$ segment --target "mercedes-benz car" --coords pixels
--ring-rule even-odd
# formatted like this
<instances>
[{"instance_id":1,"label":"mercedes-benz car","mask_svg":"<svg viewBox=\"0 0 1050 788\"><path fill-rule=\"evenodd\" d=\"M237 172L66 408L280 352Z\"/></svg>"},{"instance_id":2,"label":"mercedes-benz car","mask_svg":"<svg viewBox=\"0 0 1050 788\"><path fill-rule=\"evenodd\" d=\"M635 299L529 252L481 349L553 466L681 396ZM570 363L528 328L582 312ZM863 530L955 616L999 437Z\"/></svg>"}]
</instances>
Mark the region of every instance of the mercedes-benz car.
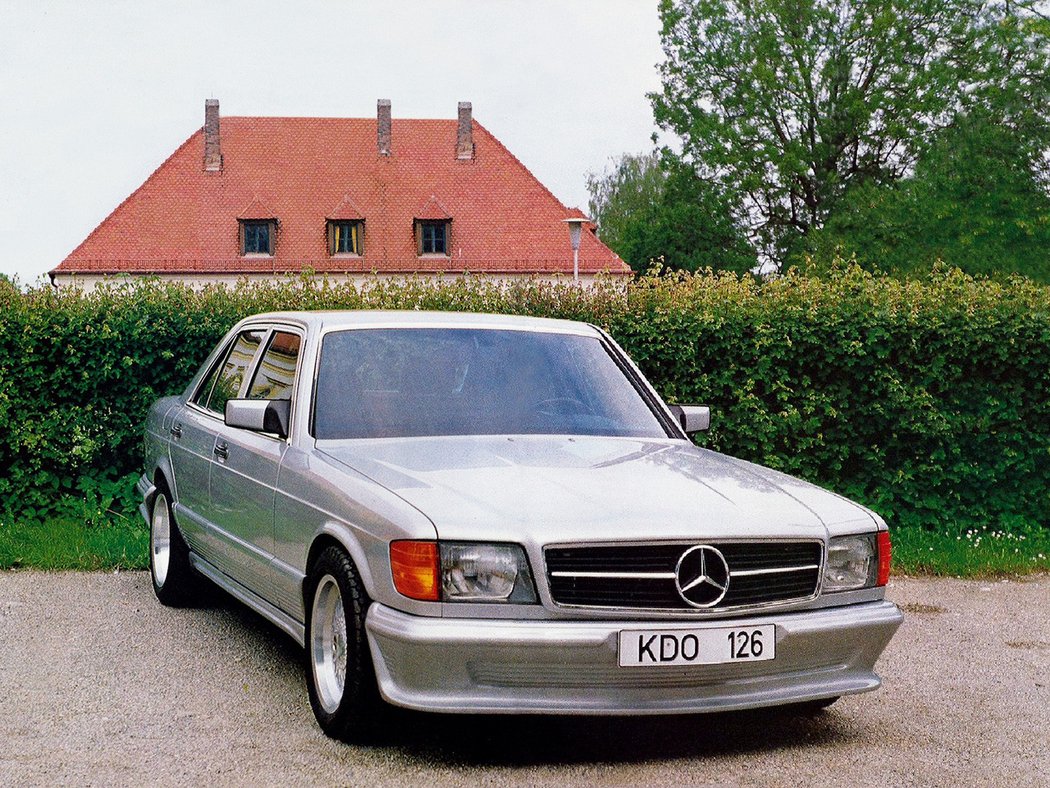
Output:
<instances>
[{"instance_id":1,"label":"mercedes-benz car","mask_svg":"<svg viewBox=\"0 0 1050 788\"><path fill-rule=\"evenodd\" d=\"M595 326L569 321L493 315L413 312L331 311L262 314L244 319L227 334L180 395L159 399L148 414L141 510L150 527L150 564L155 594L167 606L191 603L203 578L216 584L294 638L305 649L310 702L323 731L346 740L367 736L391 705L432 712L599 714L697 713L788 704L821 705L880 686L873 666L903 618L884 596L891 560L887 526L878 514L810 483L694 445L689 435L710 426L707 406L667 405L614 340Z\"/></svg>"}]
</instances>

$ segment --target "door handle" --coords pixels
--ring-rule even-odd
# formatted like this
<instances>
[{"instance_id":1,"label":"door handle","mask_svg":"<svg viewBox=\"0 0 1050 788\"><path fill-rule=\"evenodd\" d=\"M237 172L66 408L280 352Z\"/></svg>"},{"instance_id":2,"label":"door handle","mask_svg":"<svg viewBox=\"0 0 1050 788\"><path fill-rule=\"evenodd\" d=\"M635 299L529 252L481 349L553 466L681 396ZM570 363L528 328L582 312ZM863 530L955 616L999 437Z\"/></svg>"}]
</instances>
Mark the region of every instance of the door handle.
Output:
<instances>
[{"instance_id":1,"label":"door handle","mask_svg":"<svg viewBox=\"0 0 1050 788\"><path fill-rule=\"evenodd\" d=\"M221 459L224 460L228 459L228 444L224 441L219 440L215 444L213 451L216 456Z\"/></svg>"},{"instance_id":2,"label":"door handle","mask_svg":"<svg viewBox=\"0 0 1050 788\"><path fill-rule=\"evenodd\" d=\"M182 435L182 429L181 424L175 423L170 429L170 433L172 437L176 440L181 439Z\"/></svg>"}]
</instances>

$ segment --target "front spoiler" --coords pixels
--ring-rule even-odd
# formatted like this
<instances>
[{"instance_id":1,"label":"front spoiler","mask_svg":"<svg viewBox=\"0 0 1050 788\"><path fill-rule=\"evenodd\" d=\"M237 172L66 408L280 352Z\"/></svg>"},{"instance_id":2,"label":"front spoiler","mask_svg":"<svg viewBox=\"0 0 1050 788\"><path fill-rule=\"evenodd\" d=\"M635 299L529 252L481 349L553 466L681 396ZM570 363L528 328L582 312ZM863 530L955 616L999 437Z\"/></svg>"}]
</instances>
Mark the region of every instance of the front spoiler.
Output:
<instances>
[{"instance_id":1,"label":"front spoiler","mask_svg":"<svg viewBox=\"0 0 1050 788\"><path fill-rule=\"evenodd\" d=\"M409 615L375 602L369 609L366 626L381 695L392 704L419 710L458 713L659 714L725 711L800 702L874 690L881 684L873 665L904 618L894 604L880 601L833 608L705 622L525 621L432 618ZM622 629L694 629L700 627L749 627L771 623L776 625L776 659L763 662L685 666L617 667L618 632Z\"/></svg>"}]
</instances>

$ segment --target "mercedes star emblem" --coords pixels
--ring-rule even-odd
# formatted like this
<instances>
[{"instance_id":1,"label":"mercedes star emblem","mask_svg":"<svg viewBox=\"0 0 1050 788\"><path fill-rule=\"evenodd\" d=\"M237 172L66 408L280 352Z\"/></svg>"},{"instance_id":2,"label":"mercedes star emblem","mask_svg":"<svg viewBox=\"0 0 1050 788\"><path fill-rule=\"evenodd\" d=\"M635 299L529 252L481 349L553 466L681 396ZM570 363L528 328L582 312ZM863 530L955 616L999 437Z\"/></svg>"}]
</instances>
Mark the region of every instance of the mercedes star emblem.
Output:
<instances>
[{"instance_id":1,"label":"mercedes star emblem","mask_svg":"<svg viewBox=\"0 0 1050 788\"><path fill-rule=\"evenodd\" d=\"M675 583L679 594L686 603L695 608L711 608L720 602L728 591L730 577L728 565L722 553L717 549L709 545L697 545L686 550L679 559L675 571Z\"/></svg>"}]
</instances>

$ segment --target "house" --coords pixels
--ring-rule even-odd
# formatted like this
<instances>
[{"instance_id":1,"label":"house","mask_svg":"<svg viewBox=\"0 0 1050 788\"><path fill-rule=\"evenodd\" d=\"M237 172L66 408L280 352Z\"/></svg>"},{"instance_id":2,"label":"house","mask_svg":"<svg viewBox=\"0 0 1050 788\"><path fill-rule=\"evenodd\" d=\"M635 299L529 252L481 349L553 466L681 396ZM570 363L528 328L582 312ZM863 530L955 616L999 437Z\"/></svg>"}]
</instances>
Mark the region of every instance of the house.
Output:
<instances>
[{"instance_id":1,"label":"house","mask_svg":"<svg viewBox=\"0 0 1050 788\"><path fill-rule=\"evenodd\" d=\"M457 120L391 118L391 102L380 99L376 119L265 117L221 117L216 99L205 102L205 123L49 274L54 285L92 287L103 279L151 275L196 285L313 272L335 278L419 274L446 276L468 273L503 278L522 277L573 278L573 253L565 219L585 218L579 210L567 208L492 134L472 118L471 103L459 103ZM630 268L585 225L578 251L579 279L587 281L602 273L618 277L630 275Z\"/></svg>"}]
</instances>

